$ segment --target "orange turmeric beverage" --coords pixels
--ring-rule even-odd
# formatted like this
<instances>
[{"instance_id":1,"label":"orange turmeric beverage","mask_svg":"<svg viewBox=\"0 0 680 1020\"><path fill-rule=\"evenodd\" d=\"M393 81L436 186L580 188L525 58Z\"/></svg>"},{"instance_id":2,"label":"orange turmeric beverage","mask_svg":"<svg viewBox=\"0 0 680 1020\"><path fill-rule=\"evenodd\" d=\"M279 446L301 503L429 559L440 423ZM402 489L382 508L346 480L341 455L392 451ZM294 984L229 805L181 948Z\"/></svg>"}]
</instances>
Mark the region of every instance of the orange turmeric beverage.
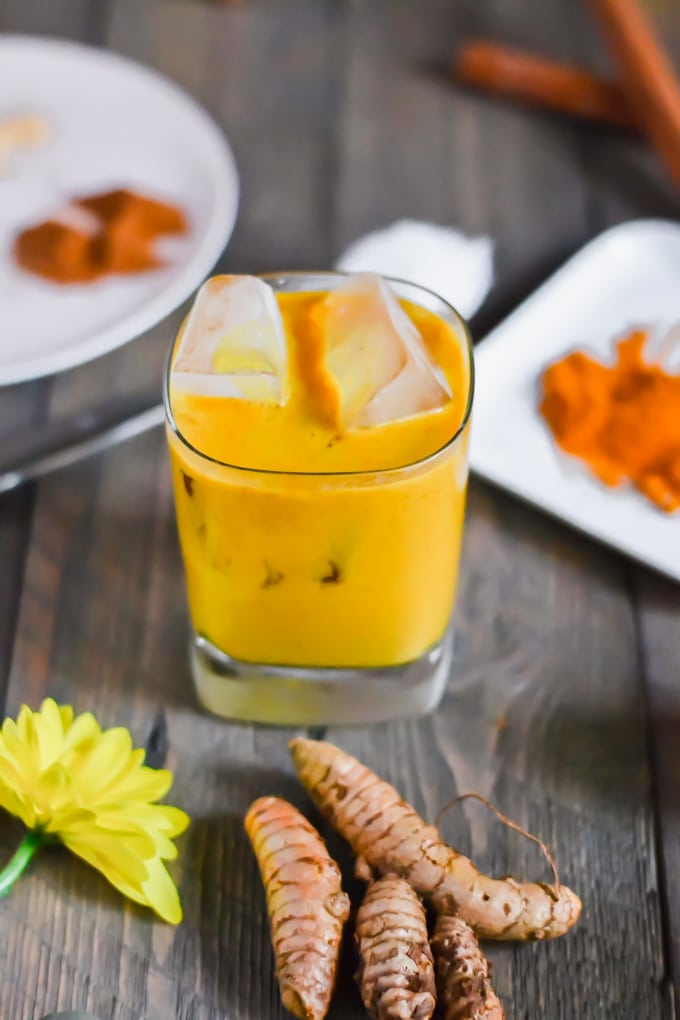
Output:
<instances>
[{"instance_id":1,"label":"orange turmeric beverage","mask_svg":"<svg viewBox=\"0 0 680 1020\"><path fill-rule=\"evenodd\" d=\"M179 335L170 358L166 392L168 432L179 534L185 566L192 626L192 667L200 699L212 710L231 717L292 724L369 721L429 711L441 697L450 665L450 621L457 579L467 475L467 441L472 392L471 350L465 325L444 301L414 285L389 283L373 275L293 274L274 278L216 277L205 285Z\"/></svg>"}]
</instances>

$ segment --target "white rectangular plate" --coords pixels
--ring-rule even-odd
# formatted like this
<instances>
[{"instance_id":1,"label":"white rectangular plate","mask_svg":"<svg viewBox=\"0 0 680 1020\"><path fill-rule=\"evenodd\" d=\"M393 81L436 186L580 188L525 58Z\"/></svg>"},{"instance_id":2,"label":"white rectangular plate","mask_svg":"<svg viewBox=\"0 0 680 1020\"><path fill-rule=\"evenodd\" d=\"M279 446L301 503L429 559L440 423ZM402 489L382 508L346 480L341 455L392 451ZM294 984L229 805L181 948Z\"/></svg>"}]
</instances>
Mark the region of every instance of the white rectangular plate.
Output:
<instances>
[{"instance_id":1,"label":"white rectangular plate","mask_svg":"<svg viewBox=\"0 0 680 1020\"><path fill-rule=\"evenodd\" d=\"M471 440L471 464L473 471L608 544L680 581L680 512L666 516L632 488L609 489L593 477L581 463L559 451L537 409L541 374L546 366L571 350L583 349L611 363L614 341L636 326L650 327L655 335L680 322L680 223L640 219L613 228L591 241L488 336L476 349L476 391Z\"/></svg>"}]
</instances>

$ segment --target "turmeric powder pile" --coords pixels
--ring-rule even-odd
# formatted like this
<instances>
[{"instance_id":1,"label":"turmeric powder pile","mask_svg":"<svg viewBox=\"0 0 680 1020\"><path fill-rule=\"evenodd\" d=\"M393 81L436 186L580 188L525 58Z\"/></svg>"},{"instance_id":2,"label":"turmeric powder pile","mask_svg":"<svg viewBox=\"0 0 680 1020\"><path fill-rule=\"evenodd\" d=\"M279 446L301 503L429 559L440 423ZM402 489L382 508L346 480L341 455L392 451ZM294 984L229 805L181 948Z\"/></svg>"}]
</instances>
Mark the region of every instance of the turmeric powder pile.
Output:
<instances>
[{"instance_id":1,"label":"turmeric powder pile","mask_svg":"<svg viewBox=\"0 0 680 1020\"><path fill-rule=\"evenodd\" d=\"M117 189L106 193L75 198L45 221L24 230L15 239L13 252L15 261L23 269L43 277L56 284L79 284L90 283L112 274L137 274L162 266L163 262L154 249L157 241L161 237L185 234L188 230L188 222L182 210L173 205L130 190Z\"/></svg>"},{"instance_id":2,"label":"turmeric powder pile","mask_svg":"<svg viewBox=\"0 0 680 1020\"><path fill-rule=\"evenodd\" d=\"M680 507L680 376L667 373L660 364L646 361L643 354L648 334L636 329L618 342L615 365L608 366L582 352L573 353L550 366L543 375L540 410L560 447L566 452L583 460L597 478L610 487L630 483L664 512L671 513Z\"/></svg>"}]
</instances>

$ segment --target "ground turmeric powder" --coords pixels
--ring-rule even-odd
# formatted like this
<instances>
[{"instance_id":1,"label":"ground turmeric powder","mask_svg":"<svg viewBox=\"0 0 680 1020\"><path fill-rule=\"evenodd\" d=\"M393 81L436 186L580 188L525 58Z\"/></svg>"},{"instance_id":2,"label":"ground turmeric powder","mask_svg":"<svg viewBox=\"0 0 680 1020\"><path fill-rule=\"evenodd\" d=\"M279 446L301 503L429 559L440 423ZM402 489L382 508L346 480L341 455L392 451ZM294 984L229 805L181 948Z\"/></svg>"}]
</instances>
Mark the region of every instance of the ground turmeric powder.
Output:
<instances>
[{"instance_id":1,"label":"ground turmeric powder","mask_svg":"<svg viewBox=\"0 0 680 1020\"><path fill-rule=\"evenodd\" d=\"M661 365L643 359L647 333L637 329L618 342L616 362L610 367L582 352L573 353L550 366L543 375L540 411L560 447L566 452L581 459L604 484L611 487L630 483L663 511L670 513L680 508L680 376L667 373Z\"/></svg>"},{"instance_id":2,"label":"ground turmeric powder","mask_svg":"<svg viewBox=\"0 0 680 1020\"><path fill-rule=\"evenodd\" d=\"M188 222L182 210L171 204L125 189L74 199L48 219L24 230L15 239L13 252L15 261L24 269L59 284L80 284L92 282L110 274L134 274L157 268L164 263L155 250L156 241L161 237L185 234L188 229Z\"/></svg>"}]
</instances>

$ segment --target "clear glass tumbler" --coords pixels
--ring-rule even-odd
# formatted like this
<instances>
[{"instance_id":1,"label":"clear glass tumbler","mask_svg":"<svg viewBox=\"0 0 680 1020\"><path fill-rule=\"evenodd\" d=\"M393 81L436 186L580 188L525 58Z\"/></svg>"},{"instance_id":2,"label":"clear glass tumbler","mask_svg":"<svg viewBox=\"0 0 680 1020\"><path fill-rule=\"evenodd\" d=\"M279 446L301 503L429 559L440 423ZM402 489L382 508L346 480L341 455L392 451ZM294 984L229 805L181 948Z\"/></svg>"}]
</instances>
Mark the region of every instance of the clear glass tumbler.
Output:
<instances>
[{"instance_id":1,"label":"clear glass tumbler","mask_svg":"<svg viewBox=\"0 0 680 1020\"><path fill-rule=\"evenodd\" d=\"M364 723L422 714L434 708L441 698L451 666L453 638L451 619L457 581L467 481L467 451L474 382L472 348L466 324L449 304L427 289L400 281L389 281L398 296L434 312L450 324L461 347L466 394L464 414L457 430L439 450L417 462L381 470L334 473L265 471L216 461L192 446L180 432L173 416L169 358L165 387L165 408L179 535L186 573L191 621L190 662L198 696L205 708L230 718L286 725ZM330 291L346 278L336 273L290 273L262 277L277 291Z\"/></svg>"}]
</instances>

